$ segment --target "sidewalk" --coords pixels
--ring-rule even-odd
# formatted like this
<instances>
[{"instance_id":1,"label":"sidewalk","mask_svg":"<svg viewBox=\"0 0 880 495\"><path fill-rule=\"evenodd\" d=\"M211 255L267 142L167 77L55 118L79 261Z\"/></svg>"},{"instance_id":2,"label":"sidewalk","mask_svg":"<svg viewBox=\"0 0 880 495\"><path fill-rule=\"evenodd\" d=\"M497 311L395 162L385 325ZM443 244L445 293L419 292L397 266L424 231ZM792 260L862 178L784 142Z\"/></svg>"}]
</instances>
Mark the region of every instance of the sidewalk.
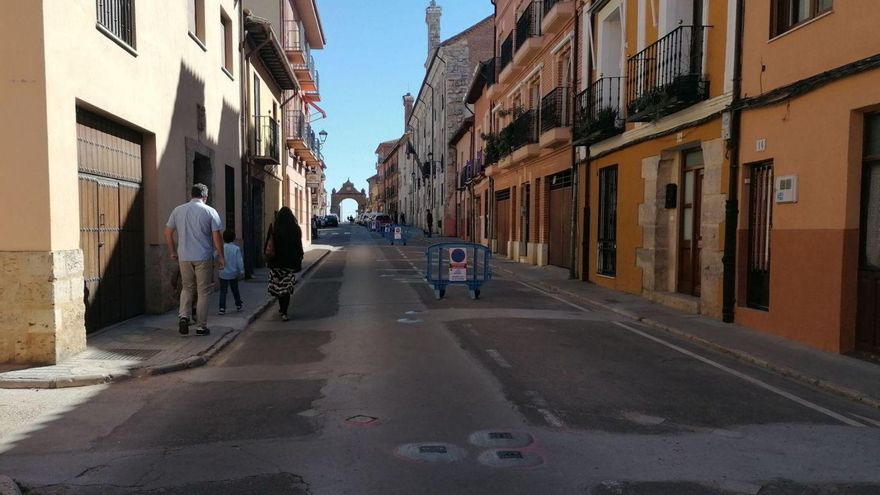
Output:
<instances>
[{"instance_id":1,"label":"sidewalk","mask_svg":"<svg viewBox=\"0 0 880 495\"><path fill-rule=\"evenodd\" d=\"M145 315L131 319L89 336L87 350L58 365L21 369L0 373L0 388L58 388L84 386L106 383L123 378L161 374L201 366L207 362L234 339L272 303L267 293L268 270L257 270L252 279L239 282L244 310L237 314L230 292L227 302L227 315L217 316L219 296L215 291L211 301L209 317L210 336L200 337L191 332L188 336L180 336L177 327L177 310L161 315ZM329 246L315 245L304 254L302 277L315 267L330 251Z\"/></svg>"},{"instance_id":2,"label":"sidewalk","mask_svg":"<svg viewBox=\"0 0 880 495\"><path fill-rule=\"evenodd\" d=\"M734 324L727 324L716 319L684 313L637 296L611 290L577 280L570 280L568 270L555 267L537 267L496 258L492 263L496 272L583 304L599 307L633 319L752 364L760 366L815 387L880 408L880 366L850 357L821 351L790 340L763 333Z\"/></svg>"}]
</instances>

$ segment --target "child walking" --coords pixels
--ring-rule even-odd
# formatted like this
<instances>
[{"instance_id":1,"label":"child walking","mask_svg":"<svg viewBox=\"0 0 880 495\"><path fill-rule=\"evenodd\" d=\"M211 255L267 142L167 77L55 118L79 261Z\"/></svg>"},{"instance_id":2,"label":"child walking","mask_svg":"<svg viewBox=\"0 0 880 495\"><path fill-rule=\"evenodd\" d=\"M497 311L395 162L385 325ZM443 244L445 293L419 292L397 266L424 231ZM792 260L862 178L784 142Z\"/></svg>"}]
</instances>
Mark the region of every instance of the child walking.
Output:
<instances>
[{"instance_id":1,"label":"child walking","mask_svg":"<svg viewBox=\"0 0 880 495\"><path fill-rule=\"evenodd\" d=\"M235 233L230 230L226 230L223 235L224 245L224 256L226 260L225 267L219 272L220 286L220 297L219 314L224 316L226 309L227 291L231 288L237 311L241 312L243 303L240 296L238 281L239 277L244 274L243 260L241 250L234 242L235 238Z\"/></svg>"}]
</instances>

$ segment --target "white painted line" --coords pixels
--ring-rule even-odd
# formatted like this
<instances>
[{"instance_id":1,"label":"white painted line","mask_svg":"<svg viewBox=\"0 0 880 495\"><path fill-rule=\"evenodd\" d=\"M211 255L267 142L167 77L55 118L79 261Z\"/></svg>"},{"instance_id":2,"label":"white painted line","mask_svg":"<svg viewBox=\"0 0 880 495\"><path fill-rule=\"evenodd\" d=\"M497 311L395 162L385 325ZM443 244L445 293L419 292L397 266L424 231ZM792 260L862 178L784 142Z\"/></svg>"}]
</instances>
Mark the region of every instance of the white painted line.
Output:
<instances>
[{"instance_id":1,"label":"white painted line","mask_svg":"<svg viewBox=\"0 0 880 495\"><path fill-rule=\"evenodd\" d=\"M859 415L854 413L850 413L852 416L860 419L876 427L880 428L880 421L879 421Z\"/></svg>"},{"instance_id":2,"label":"white painted line","mask_svg":"<svg viewBox=\"0 0 880 495\"><path fill-rule=\"evenodd\" d=\"M626 324L621 322L612 322L613 324L659 344L737 377L752 384L788 399L810 409L835 419L847 425L855 427L865 427L867 426L816 404L745 374L732 369L710 359L704 357L671 343L641 331Z\"/></svg>"},{"instance_id":3,"label":"white painted line","mask_svg":"<svg viewBox=\"0 0 880 495\"><path fill-rule=\"evenodd\" d=\"M509 362L506 361L503 357L497 350L491 349L487 349L486 352L497 364L503 368L512 368Z\"/></svg>"},{"instance_id":4,"label":"white painted line","mask_svg":"<svg viewBox=\"0 0 880 495\"><path fill-rule=\"evenodd\" d=\"M538 412L541 413L547 422L549 424L554 427L559 428L564 428L565 426L563 422L551 412L545 409L538 409Z\"/></svg>"}]
</instances>

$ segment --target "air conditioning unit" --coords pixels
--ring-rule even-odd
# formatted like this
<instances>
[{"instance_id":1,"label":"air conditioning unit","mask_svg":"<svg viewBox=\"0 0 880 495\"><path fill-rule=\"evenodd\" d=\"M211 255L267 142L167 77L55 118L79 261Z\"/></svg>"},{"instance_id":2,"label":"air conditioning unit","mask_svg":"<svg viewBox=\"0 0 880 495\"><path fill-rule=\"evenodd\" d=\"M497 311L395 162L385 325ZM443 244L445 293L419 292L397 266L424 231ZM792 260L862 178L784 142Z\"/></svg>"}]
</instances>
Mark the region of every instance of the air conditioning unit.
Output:
<instances>
[{"instance_id":1,"label":"air conditioning unit","mask_svg":"<svg viewBox=\"0 0 880 495\"><path fill-rule=\"evenodd\" d=\"M775 202L780 204L785 203L796 203L798 200L798 176L782 176L775 179Z\"/></svg>"}]
</instances>

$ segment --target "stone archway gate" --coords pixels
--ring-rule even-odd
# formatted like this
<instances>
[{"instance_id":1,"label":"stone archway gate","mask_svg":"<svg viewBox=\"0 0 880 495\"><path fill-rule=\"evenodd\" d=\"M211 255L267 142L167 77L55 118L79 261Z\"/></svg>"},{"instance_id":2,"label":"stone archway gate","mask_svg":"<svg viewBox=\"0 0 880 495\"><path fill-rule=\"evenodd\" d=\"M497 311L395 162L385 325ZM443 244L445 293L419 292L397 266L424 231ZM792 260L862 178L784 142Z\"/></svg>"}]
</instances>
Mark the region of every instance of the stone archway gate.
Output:
<instances>
[{"instance_id":1,"label":"stone archway gate","mask_svg":"<svg viewBox=\"0 0 880 495\"><path fill-rule=\"evenodd\" d=\"M358 204L358 213L365 212L368 205L368 200L364 189L358 191L350 180L347 180L339 191L333 188L331 195L331 205L330 212L337 215L342 221L340 206L341 202L347 199L354 199Z\"/></svg>"}]
</instances>

